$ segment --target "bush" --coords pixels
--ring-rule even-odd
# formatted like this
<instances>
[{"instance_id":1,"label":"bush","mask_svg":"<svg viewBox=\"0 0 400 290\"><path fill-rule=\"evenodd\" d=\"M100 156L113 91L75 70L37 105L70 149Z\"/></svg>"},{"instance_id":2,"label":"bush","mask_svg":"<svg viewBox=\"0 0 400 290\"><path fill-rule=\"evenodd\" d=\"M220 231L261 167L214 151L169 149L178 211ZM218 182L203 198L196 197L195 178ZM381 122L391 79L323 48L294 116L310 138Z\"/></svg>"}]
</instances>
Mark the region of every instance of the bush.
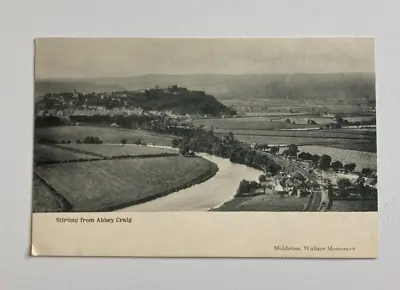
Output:
<instances>
[{"instance_id":1,"label":"bush","mask_svg":"<svg viewBox=\"0 0 400 290\"><path fill-rule=\"evenodd\" d=\"M266 176L264 175L260 175L259 178L259 182L265 182L266 180Z\"/></svg>"},{"instance_id":2,"label":"bush","mask_svg":"<svg viewBox=\"0 0 400 290\"><path fill-rule=\"evenodd\" d=\"M81 144L82 142L80 140L76 140L76 144Z\"/></svg>"},{"instance_id":3,"label":"bush","mask_svg":"<svg viewBox=\"0 0 400 290\"><path fill-rule=\"evenodd\" d=\"M134 144L139 145L143 144L142 143L141 139L137 139L139 140L136 140Z\"/></svg>"},{"instance_id":4,"label":"bush","mask_svg":"<svg viewBox=\"0 0 400 290\"><path fill-rule=\"evenodd\" d=\"M124 144L122 145L127 144L127 139L123 138L121 141L121 144Z\"/></svg>"},{"instance_id":5,"label":"bush","mask_svg":"<svg viewBox=\"0 0 400 290\"><path fill-rule=\"evenodd\" d=\"M38 143L41 144L56 144L57 142L57 141L50 139L44 138L42 138L38 140Z\"/></svg>"},{"instance_id":6,"label":"bush","mask_svg":"<svg viewBox=\"0 0 400 290\"><path fill-rule=\"evenodd\" d=\"M100 137L86 137L83 141L83 143L88 144L101 144L104 142L98 138Z\"/></svg>"},{"instance_id":7,"label":"bush","mask_svg":"<svg viewBox=\"0 0 400 290\"><path fill-rule=\"evenodd\" d=\"M244 194L244 193L248 193L254 190L259 187L259 184L257 182L253 181L250 182L246 180L242 180L239 185L236 195L236 196L240 196Z\"/></svg>"}]
</instances>

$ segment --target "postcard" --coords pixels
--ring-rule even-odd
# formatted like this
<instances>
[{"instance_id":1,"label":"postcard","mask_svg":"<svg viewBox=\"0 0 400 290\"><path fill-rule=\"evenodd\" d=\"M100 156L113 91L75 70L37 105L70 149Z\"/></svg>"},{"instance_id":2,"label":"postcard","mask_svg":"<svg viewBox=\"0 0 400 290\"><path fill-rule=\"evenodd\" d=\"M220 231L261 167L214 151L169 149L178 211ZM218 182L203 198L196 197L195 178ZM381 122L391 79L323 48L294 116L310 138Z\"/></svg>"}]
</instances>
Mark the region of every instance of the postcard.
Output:
<instances>
[{"instance_id":1,"label":"postcard","mask_svg":"<svg viewBox=\"0 0 400 290\"><path fill-rule=\"evenodd\" d=\"M378 254L378 191L374 38L345 38L40 38L35 40L33 177L32 190L32 256L198 257L361 258L376 258Z\"/></svg>"}]
</instances>

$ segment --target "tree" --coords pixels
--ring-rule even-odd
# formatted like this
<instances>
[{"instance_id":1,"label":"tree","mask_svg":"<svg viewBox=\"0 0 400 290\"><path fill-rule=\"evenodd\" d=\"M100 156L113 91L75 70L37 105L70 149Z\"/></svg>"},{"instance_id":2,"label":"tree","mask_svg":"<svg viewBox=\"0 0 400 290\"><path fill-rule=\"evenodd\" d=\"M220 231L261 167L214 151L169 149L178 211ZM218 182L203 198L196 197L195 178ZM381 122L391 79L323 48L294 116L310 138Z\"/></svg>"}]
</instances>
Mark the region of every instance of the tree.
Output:
<instances>
[{"instance_id":1,"label":"tree","mask_svg":"<svg viewBox=\"0 0 400 290\"><path fill-rule=\"evenodd\" d=\"M171 145L173 148L174 148L178 147L180 142L179 141L178 139L174 138L173 140L172 138Z\"/></svg>"},{"instance_id":2,"label":"tree","mask_svg":"<svg viewBox=\"0 0 400 290\"><path fill-rule=\"evenodd\" d=\"M265 182L266 180L266 176L264 175L260 175L259 178L259 182Z\"/></svg>"},{"instance_id":3,"label":"tree","mask_svg":"<svg viewBox=\"0 0 400 290\"><path fill-rule=\"evenodd\" d=\"M297 156L298 149L297 145L293 144L291 144L288 146L289 156L293 156L293 157Z\"/></svg>"},{"instance_id":4,"label":"tree","mask_svg":"<svg viewBox=\"0 0 400 290\"><path fill-rule=\"evenodd\" d=\"M372 169L368 168L363 168L361 172L363 174L361 175L368 176L372 174Z\"/></svg>"},{"instance_id":5,"label":"tree","mask_svg":"<svg viewBox=\"0 0 400 290\"><path fill-rule=\"evenodd\" d=\"M337 171L336 172L340 170L343 166L343 164L339 161L336 161L332 162L331 166L333 170Z\"/></svg>"},{"instance_id":6,"label":"tree","mask_svg":"<svg viewBox=\"0 0 400 290\"><path fill-rule=\"evenodd\" d=\"M189 149L191 152L195 152L197 149L198 145L196 140L195 139L191 139L189 142Z\"/></svg>"},{"instance_id":7,"label":"tree","mask_svg":"<svg viewBox=\"0 0 400 290\"><path fill-rule=\"evenodd\" d=\"M309 161L313 160L313 155L307 152L305 152L303 156L303 159L306 160L311 160Z\"/></svg>"},{"instance_id":8,"label":"tree","mask_svg":"<svg viewBox=\"0 0 400 290\"><path fill-rule=\"evenodd\" d=\"M288 117L285 122L287 123L291 123L290 119Z\"/></svg>"},{"instance_id":9,"label":"tree","mask_svg":"<svg viewBox=\"0 0 400 290\"><path fill-rule=\"evenodd\" d=\"M346 164L344 165L344 169L349 172L353 172L355 170L356 166L356 164L354 163L349 163L351 164Z\"/></svg>"},{"instance_id":10,"label":"tree","mask_svg":"<svg viewBox=\"0 0 400 290\"><path fill-rule=\"evenodd\" d=\"M312 156L312 159L311 159L313 163L317 166L319 164L320 156L317 154L316 154Z\"/></svg>"},{"instance_id":11,"label":"tree","mask_svg":"<svg viewBox=\"0 0 400 290\"><path fill-rule=\"evenodd\" d=\"M279 152L280 148L277 146L273 146L272 148L271 146L270 152L273 154L275 154Z\"/></svg>"},{"instance_id":12,"label":"tree","mask_svg":"<svg viewBox=\"0 0 400 290\"><path fill-rule=\"evenodd\" d=\"M186 144L181 144L180 150L179 151L182 156L186 156L189 152L190 151L189 144L185 143Z\"/></svg>"},{"instance_id":13,"label":"tree","mask_svg":"<svg viewBox=\"0 0 400 290\"><path fill-rule=\"evenodd\" d=\"M305 153L306 152L302 152L298 154L298 158L301 159L303 159L304 161L305 157L304 159Z\"/></svg>"},{"instance_id":14,"label":"tree","mask_svg":"<svg viewBox=\"0 0 400 290\"><path fill-rule=\"evenodd\" d=\"M230 132L229 131L228 136L229 143L234 143L235 141L235 137L233 133L234 132Z\"/></svg>"},{"instance_id":15,"label":"tree","mask_svg":"<svg viewBox=\"0 0 400 290\"><path fill-rule=\"evenodd\" d=\"M325 155L322 155L319 161L319 168L323 170L325 170L329 169L331 161L331 157L329 155L323 154Z\"/></svg>"},{"instance_id":16,"label":"tree","mask_svg":"<svg viewBox=\"0 0 400 290\"><path fill-rule=\"evenodd\" d=\"M239 185L238 189L237 190L237 195L240 195L249 191L250 187L250 183L246 180L242 180Z\"/></svg>"},{"instance_id":17,"label":"tree","mask_svg":"<svg viewBox=\"0 0 400 290\"><path fill-rule=\"evenodd\" d=\"M137 139L139 140L136 140L134 144L139 145L141 145L142 141L141 143L141 139Z\"/></svg>"},{"instance_id":18,"label":"tree","mask_svg":"<svg viewBox=\"0 0 400 290\"><path fill-rule=\"evenodd\" d=\"M339 195L343 197L347 197L349 195L348 188L349 187L352 185L350 181L347 179L339 179L337 182L338 187L339 191Z\"/></svg>"},{"instance_id":19,"label":"tree","mask_svg":"<svg viewBox=\"0 0 400 290\"><path fill-rule=\"evenodd\" d=\"M337 115L335 116L337 124L342 125L343 121L344 121L342 117L339 115Z\"/></svg>"},{"instance_id":20,"label":"tree","mask_svg":"<svg viewBox=\"0 0 400 290\"><path fill-rule=\"evenodd\" d=\"M124 144L122 145L127 144L127 139L123 138L121 141L121 144Z\"/></svg>"},{"instance_id":21,"label":"tree","mask_svg":"<svg viewBox=\"0 0 400 290\"><path fill-rule=\"evenodd\" d=\"M274 163L274 164L269 165L267 169L268 171L269 172L270 172L272 176L276 175L281 169L281 166L277 164Z\"/></svg>"}]
</instances>

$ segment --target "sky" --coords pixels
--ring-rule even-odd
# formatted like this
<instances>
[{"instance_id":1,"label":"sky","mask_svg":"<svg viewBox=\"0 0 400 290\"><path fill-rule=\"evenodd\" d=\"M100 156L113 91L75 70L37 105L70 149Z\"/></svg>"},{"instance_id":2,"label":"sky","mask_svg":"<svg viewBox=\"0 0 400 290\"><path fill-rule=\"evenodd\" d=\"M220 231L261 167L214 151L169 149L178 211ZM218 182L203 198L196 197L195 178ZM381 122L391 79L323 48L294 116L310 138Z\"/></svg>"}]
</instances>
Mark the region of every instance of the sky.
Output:
<instances>
[{"instance_id":1,"label":"sky","mask_svg":"<svg viewBox=\"0 0 400 290\"><path fill-rule=\"evenodd\" d=\"M186 39L104 38L41 38L36 40L35 51L35 77L50 79L79 78L126 77L151 74L258 74L281 73L335 73L358 72L374 72L374 38L287 38L229 39L225 38L203 39L198 38Z\"/></svg>"}]
</instances>

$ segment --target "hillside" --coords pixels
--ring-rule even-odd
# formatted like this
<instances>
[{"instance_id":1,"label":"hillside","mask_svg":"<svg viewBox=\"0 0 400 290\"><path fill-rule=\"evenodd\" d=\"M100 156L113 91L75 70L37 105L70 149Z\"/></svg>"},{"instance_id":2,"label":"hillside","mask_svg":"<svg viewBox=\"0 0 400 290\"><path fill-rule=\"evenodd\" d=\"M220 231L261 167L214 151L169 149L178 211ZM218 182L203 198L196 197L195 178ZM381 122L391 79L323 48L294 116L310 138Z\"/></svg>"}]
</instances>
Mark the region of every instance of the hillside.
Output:
<instances>
[{"instance_id":1,"label":"hillside","mask_svg":"<svg viewBox=\"0 0 400 290\"><path fill-rule=\"evenodd\" d=\"M171 111L178 114L196 114L216 116L223 115L229 115L232 113L230 109L216 100L213 96L207 94L203 91L192 91L182 87L174 86L166 88L155 88L146 90L109 92L97 93L84 93L73 91L62 93L49 93L37 100L36 105L36 111L65 110L69 110L70 114L75 110L94 110L103 108L110 110L118 108L125 109L141 108L145 110L166 111Z\"/></svg>"},{"instance_id":2,"label":"hillside","mask_svg":"<svg viewBox=\"0 0 400 290\"><path fill-rule=\"evenodd\" d=\"M176 84L195 90L201 90L214 96L218 99L271 98L304 99L332 99L353 100L362 99L366 97L371 98L375 97L375 75L371 73L350 73L340 74L274 74L252 75L146 75L127 78L70 79L64 80L37 80L35 84L35 93L39 94L77 90L83 92L99 92L117 90L135 90L151 88L157 85L163 87Z\"/></svg>"}]
</instances>

